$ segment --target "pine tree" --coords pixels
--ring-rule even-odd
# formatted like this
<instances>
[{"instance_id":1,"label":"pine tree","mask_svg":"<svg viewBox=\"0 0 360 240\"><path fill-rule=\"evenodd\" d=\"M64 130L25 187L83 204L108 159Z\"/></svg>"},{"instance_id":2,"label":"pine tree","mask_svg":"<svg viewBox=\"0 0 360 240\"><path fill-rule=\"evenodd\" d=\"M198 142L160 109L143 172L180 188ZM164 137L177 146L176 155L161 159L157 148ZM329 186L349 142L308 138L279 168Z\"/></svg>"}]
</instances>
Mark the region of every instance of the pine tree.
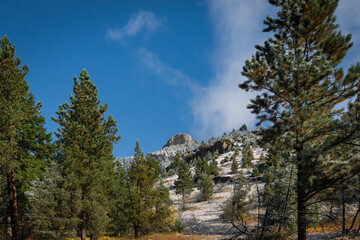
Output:
<instances>
[{"instance_id":1,"label":"pine tree","mask_svg":"<svg viewBox=\"0 0 360 240\"><path fill-rule=\"evenodd\" d=\"M6 183L7 192L3 204L7 205L6 218L10 223L7 227L7 235L15 240L20 238L20 222L26 214L27 204L27 199L24 193L29 188L30 182L42 174L45 164L45 159L52 155L51 134L46 134L44 126L45 121L41 114L41 104L34 101L34 97L29 91L29 87L25 79L28 69L26 65L22 67L20 58L15 58L15 46L11 44L8 38L5 35L0 41L0 113L0 164L1 174L7 177ZM28 232L23 223L21 231L25 234Z\"/></svg>"},{"instance_id":2,"label":"pine tree","mask_svg":"<svg viewBox=\"0 0 360 240\"><path fill-rule=\"evenodd\" d=\"M177 171L181 161L181 158L179 153L176 153L175 157L171 165L172 168L176 171Z\"/></svg>"},{"instance_id":3,"label":"pine tree","mask_svg":"<svg viewBox=\"0 0 360 240\"><path fill-rule=\"evenodd\" d=\"M246 124L243 124L240 128L239 130L242 131L247 131L247 127Z\"/></svg>"},{"instance_id":4,"label":"pine tree","mask_svg":"<svg viewBox=\"0 0 360 240\"><path fill-rule=\"evenodd\" d=\"M254 159L253 154L253 153L250 147L244 147L242 151L242 160L244 167L248 168L252 166L252 160Z\"/></svg>"},{"instance_id":5,"label":"pine tree","mask_svg":"<svg viewBox=\"0 0 360 240\"><path fill-rule=\"evenodd\" d=\"M177 196L178 195L181 195L182 197L182 207L184 210L185 206L185 196L191 194L191 193L193 190L194 183L194 179L192 178L190 170L188 164L183 160L182 160L179 167L178 174L178 179L174 182Z\"/></svg>"},{"instance_id":6,"label":"pine tree","mask_svg":"<svg viewBox=\"0 0 360 240\"><path fill-rule=\"evenodd\" d=\"M171 201L169 200L168 191L161 185L155 190L155 184L160 174L157 169L152 160L146 160L143 153L140 148L138 140L135 147L134 161L126 174L120 165L118 168L118 191L117 195L116 208L119 212L116 223L122 226L122 230L126 231L127 228L132 228L135 238L138 238L142 234L158 230L163 228L170 214ZM162 197L164 201L160 202Z\"/></svg>"},{"instance_id":7,"label":"pine tree","mask_svg":"<svg viewBox=\"0 0 360 240\"><path fill-rule=\"evenodd\" d=\"M201 194L200 195L200 199L203 200L207 200L212 196L213 192L214 185L211 178L208 174L204 173L203 174L198 184L198 189L199 189Z\"/></svg>"},{"instance_id":8,"label":"pine tree","mask_svg":"<svg viewBox=\"0 0 360 240\"><path fill-rule=\"evenodd\" d=\"M120 137L116 136L116 122L111 115L106 121L104 116L107 109L107 105L100 105L100 100L98 100L98 91L84 68L80 74L80 83L76 77L74 79L74 96L70 94L70 102L59 106L58 117L52 119L60 125L57 135L58 152L63 162L66 175L65 184L68 191L79 197L73 199L73 205L77 207L77 216L80 221L78 227L80 229L81 239L85 240L87 235L87 229L93 239L103 230L107 222L107 215L108 195L110 194L111 184L114 174L114 158L112 154L113 147L112 144L117 143Z\"/></svg>"},{"instance_id":9,"label":"pine tree","mask_svg":"<svg viewBox=\"0 0 360 240\"><path fill-rule=\"evenodd\" d=\"M173 202L170 197L170 193L169 188L165 187L162 181L159 185L155 190L155 204L154 208L155 210L153 216L151 220L152 225L151 227L152 231L159 232L170 232L171 230L172 225L175 219L175 215L173 211L172 210Z\"/></svg>"},{"instance_id":10,"label":"pine tree","mask_svg":"<svg viewBox=\"0 0 360 240\"><path fill-rule=\"evenodd\" d=\"M132 227L131 223L127 221L126 215L124 213L124 207L128 198L128 187L127 189L128 178L126 170L122 166L121 162L117 161L115 169L115 180L114 189L110 198L111 201L110 223L107 229L115 235L120 235L124 233Z\"/></svg>"},{"instance_id":11,"label":"pine tree","mask_svg":"<svg viewBox=\"0 0 360 240\"><path fill-rule=\"evenodd\" d=\"M218 176L219 175L218 168L218 161L217 163L216 158L214 158L211 160L210 167L210 174L214 176Z\"/></svg>"},{"instance_id":12,"label":"pine tree","mask_svg":"<svg viewBox=\"0 0 360 240\"><path fill-rule=\"evenodd\" d=\"M205 158L202 160L202 166L203 164L202 169L202 173L211 174L211 171L208 160Z\"/></svg>"},{"instance_id":13,"label":"pine tree","mask_svg":"<svg viewBox=\"0 0 360 240\"><path fill-rule=\"evenodd\" d=\"M63 171L61 166L55 162L52 162L43 175L43 180L37 179L31 183L31 189L26 193L29 199L30 204L32 207L30 213L30 219L32 223L32 234L35 239L63 239L71 237L72 233L76 231L76 217L70 218L68 217L73 215L73 211L71 203L71 193L66 190L64 185L65 181Z\"/></svg>"},{"instance_id":14,"label":"pine tree","mask_svg":"<svg viewBox=\"0 0 360 240\"><path fill-rule=\"evenodd\" d=\"M231 171L234 175L235 174L238 172L238 164L235 156L234 155L231 157L232 159Z\"/></svg>"},{"instance_id":15,"label":"pine tree","mask_svg":"<svg viewBox=\"0 0 360 240\"><path fill-rule=\"evenodd\" d=\"M203 162L199 156L195 161L195 174L194 178L196 182L199 178L200 180L201 175L203 172L204 171L203 166Z\"/></svg>"},{"instance_id":16,"label":"pine tree","mask_svg":"<svg viewBox=\"0 0 360 240\"><path fill-rule=\"evenodd\" d=\"M15 170L17 177L16 183L18 192L17 192L19 215L19 223L22 239L31 235L31 222L27 216L29 215L28 211L30 207L26 193L30 188L31 183L36 179L42 175L44 170L48 164L54 153L55 147L51 141L51 133L46 133L45 124L45 119L41 115L40 108L41 110L41 103L35 104L34 96L30 92L24 103L24 111L30 113L29 118L23 120L20 133L18 134L17 139L19 154L18 160L19 164L19 168Z\"/></svg>"},{"instance_id":17,"label":"pine tree","mask_svg":"<svg viewBox=\"0 0 360 240\"><path fill-rule=\"evenodd\" d=\"M253 202L253 198L250 195L251 186L247 182L245 177L241 171L239 177L234 187L232 196L225 204L223 211L224 211L223 216L225 219L233 223L233 225L236 225L236 222L241 222L238 224L246 226L247 225L246 220L246 215L250 210Z\"/></svg>"},{"instance_id":18,"label":"pine tree","mask_svg":"<svg viewBox=\"0 0 360 240\"><path fill-rule=\"evenodd\" d=\"M242 74L248 79L239 85L242 89L249 90L264 91L251 101L250 107L259 120L258 125L268 120L273 124L267 129L263 130L263 137L269 142L278 139L280 144L294 154L296 159L297 177L296 189L297 195L297 211L298 239L306 239L306 229L307 207L311 199L324 189L340 181L348 171L350 167L357 165L349 150L346 154L336 150L342 145L350 141L359 129L359 122L349 125L344 121L345 110L336 108L338 103L345 101L359 92L360 63L350 67L348 73L344 74L343 70L339 65L352 45L350 35L344 36L337 29L334 13L338 5L338 0L307 0L301 1L279 0L269 0L271 4L281 8L275 19L268 16L265 21L266 26L265 32L274 32L274 37L265 42L264 46L256 46L257 51L251 60L246 61Z\"/></svg>"}]
</instances>

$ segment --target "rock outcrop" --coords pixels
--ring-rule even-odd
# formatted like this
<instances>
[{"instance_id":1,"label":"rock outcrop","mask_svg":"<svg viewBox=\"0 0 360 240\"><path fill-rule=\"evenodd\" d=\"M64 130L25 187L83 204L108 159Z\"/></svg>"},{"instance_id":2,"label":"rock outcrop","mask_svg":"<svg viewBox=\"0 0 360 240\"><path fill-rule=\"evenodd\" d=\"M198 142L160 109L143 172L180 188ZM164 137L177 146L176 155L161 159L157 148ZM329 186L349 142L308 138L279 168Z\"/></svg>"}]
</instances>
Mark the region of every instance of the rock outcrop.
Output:
<instances>
[{"instance_id":1,"label":"rock outcrop","mask_svg":"<svg viewBox=\"0 0 360 240\"><path fill-rule=\"evenodd\" d=\"M176 145L191 144L196 143L194 144L198 144L198 141L196 140L192 140L192 137L188 134L184 133L180 133L171 137L168 141L163 147L162 149Z\"/></svg>"},{"instance_id":2,"label":"rock outcrop","mask_svg":"<svg viewBox=\"0 0 360 240\"><path fill-rule=\"evenodd\" d=\"M181 155L195 151L199 148L200 145L197 140L193 140L189 134L181 133L173 136L161 150L154 152L146 154L147 158L151 157L157 159L162 169L166 169L171 163L177 153ZM125 169L127 169L130 167L134 157L126 157L124 158L117 158L117 161L120 161Z\"/></svg>"},{"instance_id":3,"label":"rock outcrop","mask_svg":"<svg viewBox=\"0 0 360 240\"><path fill-rule=\"evenodd\" d=\"M216 151L220 154L221 154L225 153L229 151L233 148L234 144L231 140L219 140L214 143L210 145L199 146L196 150L197 151L191 152L189 151L188 153L184 154L183 158L188 162L193 159L199 158L197 157L204 158L207 154L208 152L212 153Z\"/></svg>"}]
</instances>

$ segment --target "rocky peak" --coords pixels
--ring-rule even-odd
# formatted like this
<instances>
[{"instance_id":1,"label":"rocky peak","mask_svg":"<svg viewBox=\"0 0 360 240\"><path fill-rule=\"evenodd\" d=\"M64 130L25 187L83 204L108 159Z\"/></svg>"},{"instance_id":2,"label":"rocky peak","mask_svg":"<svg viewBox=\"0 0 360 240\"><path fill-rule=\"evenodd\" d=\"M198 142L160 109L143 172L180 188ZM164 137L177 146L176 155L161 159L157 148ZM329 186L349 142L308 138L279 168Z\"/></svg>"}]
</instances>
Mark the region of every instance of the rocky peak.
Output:
<instances>
[{"instance_id":1,"label":"rocky peak","mask_svg":"<svg viewBox=\"0 0 360 240\"><path fill-rule=\"evenodd\" d=\"M193 140L189 134L181 133L173 136L161 150L154 152L146 154L146 157L151 157L157 159L162 169L167 168L171 163L177 153L181 155L195 151L199 148L200 145L197 140ZM118 158L117 160L121 162L123 167L127 170L130 166L134 159L132 156L127 158Z\"/></svg>"},{"instance_id":2,"label":"rocky peak","mask_svg":"<svg viewBox=\"0 0 360 240\"><path fill-rule=\"evenodd\" d=\"M162 149L175 145L179 145L193 143L199 143L195 140L192 140L191 136L188 134L184 133L180 133L171 137L168 141L163 147Z\"/></svg>"}]
</instances>

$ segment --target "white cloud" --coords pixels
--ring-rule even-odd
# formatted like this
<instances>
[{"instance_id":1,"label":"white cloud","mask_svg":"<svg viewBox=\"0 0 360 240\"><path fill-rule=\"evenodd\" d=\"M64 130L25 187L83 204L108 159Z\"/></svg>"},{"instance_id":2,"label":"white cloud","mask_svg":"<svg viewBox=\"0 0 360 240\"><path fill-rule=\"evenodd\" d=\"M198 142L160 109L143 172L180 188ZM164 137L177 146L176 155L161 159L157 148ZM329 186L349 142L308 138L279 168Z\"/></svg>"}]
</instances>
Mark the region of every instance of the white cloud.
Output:
<instances>
[{"instance_id":1,"label":"white cloud","mask_svg":"<svg viewBox=\"0 0 360 240\"><path fill-rule=\"evenodd\" d=\"M337 17L340 28L345 34L352 33L352 41L354 45L350 50L345 58L345 61L351 64L355 64L355 62L360 61L360 55L356 53L360 52L360 46L359 42L360 38L360 7L359 0L341 0L337 9L335 13Z\"/></svg>"},{"instance_id":2,"label":"white cloud","mask_svg":"<svg viewBox=\"0 0 360 240\"><path fill-rule=\"evenodd\" d=\"M139 52L139 57L140 63L146 67L148 71L157 76L168 85L185 87L194 92L199 91L200 87L196 85L192 79L186 75L180 70L174 68L163 62L153 53L143 48L141 48Z\"/></svg>"},{"instance_id":3,"label":"white cloud","mask_svg":"<svg viewBox=\"0 0 360 240\"><path fill-rule=\"evenodd\" d=\"M269 11L269 4L263 0L244 1L232 0L209 0L208 2L210 17L214 25L215 47L213 64L216 71L216 75L210 82L210 83L201 93L194 97L192 104L192 111L194 116L195 122L196 135L201 138L206 138L210 136L217 136L226 131L238 128L244 123L253 127L255 120L255 116L245 107L250 103L250 99L254 97L257 93L248 93L238 88L238 84L244 80L244 78L241 73L245 60L250 58L255 52L254 45L261 43L266 39L266 35L261 32L264 27L263 22Z\"/></svg>"},{"instance_id":4,"label":"white cloud","mask_svg":"<svg viewBox=\"0 0 360 240\"><path fill-rule=\"evenodd\" d=\"M116 40L125 41L126 38L135 36L138 34L142 33L149 34L159 29L163 23L163 18L161 18L157 17L154 13L146 11L141 11L137 13L132 15L125 26L121 28L115 29L109 29L107 32L107 37L111 39L112 40Z\"/></svg>"},{"instance_id":5,"label":"white cloud","mask_svg":"<svg viewBox=\"0 0 360 240\"><path fill-rule=\"evenodd\" d=\"M338 23L339 23L341 28L342 28L347 32L352 32L352 30L357 29L357 31L360 27L360 17L359 13L360 11L360 7L359 0L345 0L347 1L341 0L343 1L339 1L339 5L337 9L335 14L338 18ZM353 32L353 36L354 35L358 36L357 32Z\"/></svg>"}]
</instances>

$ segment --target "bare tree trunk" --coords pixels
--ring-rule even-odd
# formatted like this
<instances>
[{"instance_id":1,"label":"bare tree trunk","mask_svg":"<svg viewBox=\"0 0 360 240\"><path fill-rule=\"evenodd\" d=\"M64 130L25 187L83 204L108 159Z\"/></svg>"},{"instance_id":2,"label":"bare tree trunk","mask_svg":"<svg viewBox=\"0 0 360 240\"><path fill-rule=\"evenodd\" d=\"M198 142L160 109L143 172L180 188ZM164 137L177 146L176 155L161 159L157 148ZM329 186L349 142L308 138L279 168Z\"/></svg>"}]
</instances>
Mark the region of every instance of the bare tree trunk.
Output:
<instances>
[{"instance_id":1,"label":"bare tree trunk","mask_svg":"<svg viewBox=\"0 0 360 240\"><path fill-rule=\"evenodd\" d=\"M139 229L137 224L135 223L133 224L134 228L134 237L137 238L139 237Z\"/></svg>"},{"instance_id":2,"label":"bare tree trunk","mask_svg":"<svg viewBox=\"0 0 360 240\"><path fill-rule=\"evenodd\" d=\"M348 232L350 232L351 231L353 227L360 212L360 200L358 203L358 209L354 217L350 227L349 226Z\"/></svg>"},{"instance_id":3,"label":"bare tree trunk","mask_svg":"<svg viewBox=\"0 0 360 240\"><path fill-rule=\"evenodd\" d=\"M263 223L262 226L261 233L259 239L260 240L262 240L265 230L267 217L268 217L269 207L269 203L267 203L266 210Z\"/></svg>"},{"instance_id":4,"label":"bare tree trunk","mask_svg":"<svg viewBox=\"0 0 360 240\"><path fill-rule=\"evenodd\" d=\"M7 240L11 240L12 238L12 230L11 223L11 219L10 215L12 215L8 212L7 223ZM8 205L10 205L9 198L8 200ZM9 211L10 208L8 206L8 211Z\"/></svg>"},{"instance_id":5,"label":"bare tree trunk","mask_svg":"<svg viewBox=\"0 0 360 240\"><path fill-rule=\"evenodd\" d=\"M298 233L298 240L306 240L306 209L305 190L303 185L302 187L303 182L301 180L301 176L299 176L301 173L301 171L298 172L297 192L297 199L298 207L297 205L298 214L297 218L298 222L297 221Z\"/></svg>"},{"instance_id":6,"label":"bare tree trunk","mask_svg":"<svg viewBox=\"0 0 360 240\"><path fill-rule=\"evenodd\" d=\"M345 194L343 190L341 190L342 200L341 198L342 202L342 235L345 235L346 233L346 207L345 198Z\"/></svg>"},{"instance_id":7,"label":"bare tree trunk","mask_svg":"<svg viewBox=\"0 0 360 240\"><path fill-rule=\"evenodd\" d=\"M8 234L11 238L13 240L18 240L20 239L20 235L18 221L18 214L17 197L15 181L15 174L14 170L10 170L7 175L8 189L8 199L9 197L8 204L8 221L10 221L10 225L8 228ZM10 231L11 231L11 235L10 236Z\"/></svg>"},{"instance_id":8,"label":"bare tree trunk","mask_svg":"<svg viewBox=\"0 0 360 240\"><path fill-rule=\"evenodd\" d=\"M81 230L81 240L86 240L86 229L84 226Z\"/></svg>"}]
</instances>

